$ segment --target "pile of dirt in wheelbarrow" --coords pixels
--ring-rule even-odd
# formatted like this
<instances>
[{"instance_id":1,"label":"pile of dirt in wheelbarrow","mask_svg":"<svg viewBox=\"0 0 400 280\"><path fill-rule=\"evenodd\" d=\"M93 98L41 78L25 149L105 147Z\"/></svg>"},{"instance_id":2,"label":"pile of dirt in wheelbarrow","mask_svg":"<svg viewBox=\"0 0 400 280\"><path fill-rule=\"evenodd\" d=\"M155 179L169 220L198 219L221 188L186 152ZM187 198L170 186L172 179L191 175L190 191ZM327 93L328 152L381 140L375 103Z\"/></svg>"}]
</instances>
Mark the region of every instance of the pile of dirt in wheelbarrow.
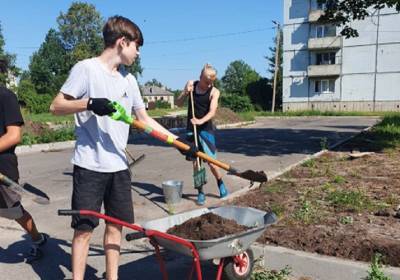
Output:
<instances>
[{"instance_id":1,"label":"pile of dirt in wheelbarrow","mask_svg":"<svg viewBox=\"0 0 400 280\"><path fill-rule=\"evenodd\" d=\"M226 219L222 217L212 213L207 213L198 217L192 218L181 224L173 227L168 230L167 233L187 239L194 240L209 240L218 238L237 233L238 233L246 230L250 228L239 224L235 220Z\"/></svg>"}]
</instances>

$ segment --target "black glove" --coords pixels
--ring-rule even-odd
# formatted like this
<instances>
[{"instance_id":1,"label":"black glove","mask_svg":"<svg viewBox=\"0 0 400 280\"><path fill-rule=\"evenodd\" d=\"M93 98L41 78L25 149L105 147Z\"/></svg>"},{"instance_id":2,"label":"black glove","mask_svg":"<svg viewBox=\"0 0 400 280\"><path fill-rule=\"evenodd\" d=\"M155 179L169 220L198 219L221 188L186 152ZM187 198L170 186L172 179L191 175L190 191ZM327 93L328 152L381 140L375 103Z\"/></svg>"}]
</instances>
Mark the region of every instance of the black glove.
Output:
<instances>
[{"instance_id":1,"label":"black glove","mask_svg":"<svg viewBox=\"0 0 400 280\"><path fill-rule=\"evenodd\" d=\"M110 115L110 114L115 112L116 111L111 104L111 102L109 99L105 98L89 98L88 104L87 105L87 109L91 111L93 111L94 114L101 116Z\"/></svg>"},{"instance_id":2,"label":"black glove","mask_svg":"<svg viewBox=\"0 0 400 280\"><path fill-rule=\"evenodd\" d=\"M181 142L191 147L190 148L190 149L185 151L185 150L178 149L178 150L182 155L186 156L186 160L191 161L197 160L196 159L196 154L199 150L198 147L196 147L194 143L188 141L179 137L176 140Z\"/></svg>"}]
</instances>

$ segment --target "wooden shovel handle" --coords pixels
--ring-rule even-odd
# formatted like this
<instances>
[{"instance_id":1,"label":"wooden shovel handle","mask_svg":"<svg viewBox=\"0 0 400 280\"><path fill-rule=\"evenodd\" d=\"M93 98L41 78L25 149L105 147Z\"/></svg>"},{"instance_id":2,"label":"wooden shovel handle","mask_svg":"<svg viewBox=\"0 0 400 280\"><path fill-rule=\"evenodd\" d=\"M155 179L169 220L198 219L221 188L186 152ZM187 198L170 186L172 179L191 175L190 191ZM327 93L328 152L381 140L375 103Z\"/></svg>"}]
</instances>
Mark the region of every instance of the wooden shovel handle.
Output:
<instances>
[{"instance_id":1,"label":"wooden shovel handle","mask_svg":"<svg viewBox=\"0 0 400 280\"><path fill-rule=\"evenodd\" d=\"M143 131L151 136L177 148L181 150L187 151L190 150L190 146L171 137L165 134L155 130L149 126L138 120L133 119L131 125ZM227 171L231 171L233 170L230 165L227 164L219 161L211 157L204 153L199 151L195 154L202 159L219 167Z\"/></svg>"}]
</instances>

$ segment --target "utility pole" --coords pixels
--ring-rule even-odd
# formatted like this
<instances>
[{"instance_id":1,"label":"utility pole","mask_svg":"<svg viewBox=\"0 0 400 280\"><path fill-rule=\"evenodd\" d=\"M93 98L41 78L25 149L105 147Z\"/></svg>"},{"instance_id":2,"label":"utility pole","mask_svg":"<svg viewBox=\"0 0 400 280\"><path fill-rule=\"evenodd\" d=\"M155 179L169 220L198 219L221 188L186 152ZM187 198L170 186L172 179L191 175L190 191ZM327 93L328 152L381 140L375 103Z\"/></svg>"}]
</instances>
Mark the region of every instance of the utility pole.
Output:
<instances>
[{"instance_id":1,"label":"utility pole","mask_svg":"<svg viewBox=\"0 0 400 280\"><path fill-rule=\"evenodd\" d=\"M280 37L281 33L280 29L280 25L278 22L274 21L271 21L275 24L276 28L276 41L275 60L275 68L274 79L273 88L272 105L271 112L274 113L275 107L276 92L278 75L279 71L279 65L280 45Z\"/></svg>"}]
</instances>

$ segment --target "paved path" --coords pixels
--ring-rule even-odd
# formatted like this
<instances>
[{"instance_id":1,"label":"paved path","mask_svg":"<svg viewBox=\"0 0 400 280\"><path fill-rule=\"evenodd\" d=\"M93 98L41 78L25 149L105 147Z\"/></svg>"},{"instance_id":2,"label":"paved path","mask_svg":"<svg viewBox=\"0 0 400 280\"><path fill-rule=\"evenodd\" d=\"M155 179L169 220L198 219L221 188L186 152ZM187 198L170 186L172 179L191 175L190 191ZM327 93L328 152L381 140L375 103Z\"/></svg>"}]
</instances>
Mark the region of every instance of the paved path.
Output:
<instances>
[{"instance_id":1,"label":"paved path","mask_svg":"<svg viewBox=\"0 0 400 280\"><path fill-rule=\"evenodd\" d=\"M0 263L1 279L62 279L70 277L70 252L72 230L69 228L70 218L56 216L57 209L69 208L70 204L72 168L70 164L71 150L65 150L19 156L21 176L21 182L27 182L44 190L50 195L52 203L48 206L38 206L29 201L24 202L25 207L33 214L40 230L49 233L52 237L46 249L49 254L41 261L31 266L23 263L23 254L29 249L24 233L15 222L0 218ZM219 159L241 170L263 170L270 174L278 172L321 149L321 139L326 139L328 144L334 144L374 124L378 119L370 117L309 117L305 118L259 118L257 123L245 128L218 130ZM196 193L192 186L192 171L191 164L185 161L177 151L143 135L135 135L133 139L134 145L129 145L129 150L136 157L144 153L146 158L134 167L132 183L136 222L141 222L165 216L170 209L179 212L198 207L194 203ZM129 243L124 241L120 272L120 279L159 279L158 266L146 239ZM104 259L101 245L103 224L95 231L88 262L87 279L98 279L104 271ZM161 187L162 181L176 179L184 181L184 199L172 209L165 204ZM174 254L168 254L171 279L183 279L178 274L182 266L189 267L191 260ZM249 182L234 176L224 176L225 181L231 193L249 187ZM205 188L207 195L207 205L218 203L217 187L208 169L209 182ZM213 266L208 266L208 271L213 272Z\"/></svg>"}]
</instances>

